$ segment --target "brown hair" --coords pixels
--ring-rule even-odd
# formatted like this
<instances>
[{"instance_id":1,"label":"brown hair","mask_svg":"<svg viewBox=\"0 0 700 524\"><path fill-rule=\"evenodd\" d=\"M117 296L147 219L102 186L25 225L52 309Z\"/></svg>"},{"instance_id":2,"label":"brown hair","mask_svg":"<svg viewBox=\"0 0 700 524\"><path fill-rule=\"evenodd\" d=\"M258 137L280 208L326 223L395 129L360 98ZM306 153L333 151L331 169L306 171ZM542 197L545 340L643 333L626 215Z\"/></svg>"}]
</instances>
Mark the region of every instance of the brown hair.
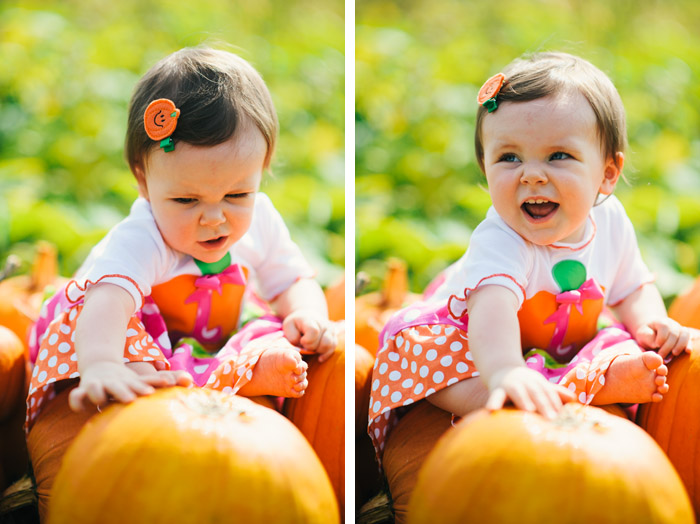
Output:
<instances>
[{"instance_id":1,"label":"brown hair","mask_svg":"<svg viewBox=\"0 0 700 524\"><path fill-rule=\"evenodd\" d=\"M613 158L617 164L616 153L625 151L627 145L625 113L621 98L611 81L601 70L582 58L565 53L555 52L547 52L516 59L503 70L505 81L496 98L497 103L529 101L574 90L578 91L587 99L595 114L602 147L606 158ZM475 136L475 152L480 168L484 172L484 153L482 139L482 121L488 110L483 106L477 110Z\"/></svg>"},{"instance_id":2,"label":"brown hair","mask_svg":"<svg viewBox=\"0 0 700 524\"><path fill-rule=\"evenodd\" d=\"M182 141L192 145L211 146L221 144L232 137L243 119L248 119L260 130L267 144L264 167L268 167L275 147L278 130L278 120L270 94L260 74L246 61L233 53L204 47L182 49L164 58L149 69L136 85L129 107L125 154L132 172L136 175L135 166L141 165L152 148L158 147L159 143L149 138L146 133L143 120L145 110L151 101L161 98L171 99L181 111L176 129L172 135L174 142Z\"/></svg>"}]
</instances>

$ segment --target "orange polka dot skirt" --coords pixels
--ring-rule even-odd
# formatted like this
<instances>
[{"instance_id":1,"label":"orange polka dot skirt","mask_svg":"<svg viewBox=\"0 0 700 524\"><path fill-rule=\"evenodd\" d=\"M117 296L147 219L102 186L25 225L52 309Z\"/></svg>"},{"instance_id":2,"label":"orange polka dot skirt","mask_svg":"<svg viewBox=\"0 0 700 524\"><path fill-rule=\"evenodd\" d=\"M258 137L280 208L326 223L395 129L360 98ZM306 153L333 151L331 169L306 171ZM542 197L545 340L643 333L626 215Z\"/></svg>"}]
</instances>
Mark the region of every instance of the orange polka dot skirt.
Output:
<instances>
[{"instance_id":1,"label":"orange polka dot skirt","mask_svg":"<svg viewBox=\"0 0 700 524\"><path fill-rule=\"evenodd\" d=\"M165 323L155 303L148 297L144 306L131 318L127 328L123 358L123 362L163 362L166 369L185 370L191 374L197 386L215 389L234 394L251 380L255 366L261 354L268 349L281 346L299 349L289 343L282 333L282 321L273 315L265 314L248 322L232 336L216 354L204 357L191 344L181 343L175 348L171 347ZM58 293L44 304L39 319L32 329L30 340L30 350L33 368L27 402L27 416L25 428L28 433L44 405L55 396L56 382L79 378L77 358L74 346L76 322L82 310L82 303L75 305L69 303L63 293Z\"/></svg>"},{"instance_id":2,"label":"orange polka dot skirt","mask_svg":"<svg viewBox=\"0 0 700 524\"><path fill-rule=\"evenodd\" d=\"M377 354L373 371L369 412L369 433L380 461L388 434L398 421L401 414L413 404L452 384L479 376L469 348L465 317L462 329L453 323L443 323L410 325L392 335L382 334L383 345ZM528 352L524 357L527 366L539 372L552 382L569 388L582 404L589 404L605 383L605 374L613 360L621 355L633 354L640 351L632 336L619 324L603 329L566 364L557 363L546 351L535 349ZM415 313L410 320L421 320Z\"/></svg>"}]
</instances>

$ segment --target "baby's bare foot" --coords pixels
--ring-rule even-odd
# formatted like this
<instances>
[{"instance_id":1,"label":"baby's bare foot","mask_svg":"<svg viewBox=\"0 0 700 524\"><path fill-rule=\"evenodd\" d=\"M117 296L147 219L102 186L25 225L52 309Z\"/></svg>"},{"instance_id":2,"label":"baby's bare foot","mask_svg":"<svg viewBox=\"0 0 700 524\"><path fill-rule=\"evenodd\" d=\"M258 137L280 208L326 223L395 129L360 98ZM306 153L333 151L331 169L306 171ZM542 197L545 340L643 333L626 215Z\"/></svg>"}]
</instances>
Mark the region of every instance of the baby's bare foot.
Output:
<instances>
[{"instance_id":1,"label":"baby's bare foot","mask_svg":"<svg viewBox=\"0 0 700 524\"><path fill-rule=\"evenodd\" d=\"M243 396L250 396L269 395L285 397L301 397L309 384L306 377L307 363L302 358L298 350L291 348L278 348L274 347L263 351L253 371L253 375L250 381L240 389L238 393Z\"/></svg>"},{"instance_id":2,"label":"baby's bare foot","mask_svg":"<svg viewBox=\"0 0 700 524\"><path fill-rule=\"evenodd\" d=\"M634 403L657 402L662 400L663 396L669 389L666 379L669 370L663 363L663 358L653 351L648 351L642 353L617 357L611 364L605 376L605 385L596 395L592 403L596 405L601 405L615 403Z\"/></svg>"}]
</instances>

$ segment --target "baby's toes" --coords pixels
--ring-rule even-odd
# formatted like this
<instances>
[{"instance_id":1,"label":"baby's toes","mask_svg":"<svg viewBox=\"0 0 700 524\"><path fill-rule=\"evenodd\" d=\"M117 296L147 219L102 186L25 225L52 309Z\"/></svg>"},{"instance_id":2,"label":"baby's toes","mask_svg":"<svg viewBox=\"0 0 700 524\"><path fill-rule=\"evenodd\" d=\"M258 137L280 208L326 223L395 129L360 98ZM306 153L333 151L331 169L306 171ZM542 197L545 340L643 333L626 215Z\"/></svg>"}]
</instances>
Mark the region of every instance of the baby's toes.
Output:
<instances>
[{"instance_id":1,"label":"baby's toes","mask_svg":"<svg viewBox=\"0 0 700 524\"><path fill-rule=\"evenodd\" d=\"M669 390L669 386L667 383L663 383L665 384L658 385L657 390L658 393L662 394L666 394Z\"/></svg>"},{"instance_id":2,"label":"baby's toes","mask_svg":"<svg viewBox=\"0 0 700 524\"><path fill-rule=\"evenodd\" d=\"M305 374L308 368L308 365L303 359L299 361L299 362L293 371L295 375L300 375Z\"/></svg>"},{"instance_id":3,"label":"baby's toes","mask_svg":"<svg viewBox=\"0 0 700 524\"><path fill-rule=\"evenodd\" d=\"M642 354L642 360L647 369L652 370L656 370L657 375L663 375L667 374L668 370L663 364L663 358L655 352L651 351L647 351Z\"/></svg>"},{"instance_id":4,"label":"baby's toes","mask_svg":"<svg viewBox=\"0 0 700 524\"><path fill-rule=\"evenodd\" d=\"M303 393L307 389L308 385L308 381L305 376L303 379L295 383L292 387L293 390L297 393Z\"/></svg>"}]
</instances>

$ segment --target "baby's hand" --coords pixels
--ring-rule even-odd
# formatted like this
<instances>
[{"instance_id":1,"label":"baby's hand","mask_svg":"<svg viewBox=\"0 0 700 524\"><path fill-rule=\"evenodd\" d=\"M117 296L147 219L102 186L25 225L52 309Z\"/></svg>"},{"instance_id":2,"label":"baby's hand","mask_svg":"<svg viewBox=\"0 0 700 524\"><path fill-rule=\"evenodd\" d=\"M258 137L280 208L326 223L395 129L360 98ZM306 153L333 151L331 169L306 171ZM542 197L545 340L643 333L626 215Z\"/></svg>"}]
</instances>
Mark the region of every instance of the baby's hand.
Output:
<instances>
[{"instance_id":1,"label":"baby's hand","mask_svg":"<svg viewBox=\"0 0 700 524\"><path fill-rule=\"evenodd\" d=\"M154 387L159 387L178 384L186 382L186 376L166 375L161 371L156 371L152 364L141 363L144 367L131 369L124 364L106 361L92 363L82 371L79 385L70 392L69 399L69 406L75 411L80 411L84 409L86 401L98 406L106 404L111 399L120 402L128 403L139 397L154 393ZM151 368L152 372L145 373L145 365Z\"/></svg>"},{"instance_id":2,"label":"baby's hand","mask_svg":"<svg viewBox=\"0 0 700 524\"><path fill-rule=\"evenodd\" d=\"M287 339L293 344L299 346L305 350L319 354L319 362L323 362L329 358L335 349L337 342L335 331L330 321L312 310L298 310L289 314L283 321L283 331Z\"/></svg>"},{"instance_id":3,"label":"baby's hand","mask_svg":"<svg viewBox=\"0 0 700 524\"><path fill-rule=\"evenodd\" d=\"M644 348L654 350L664 359L670 354L674 356L678 356L684 351L690 351L691 347L690 341L691 337L690 329L681 325L671 318L666 317L644 324L637 329L635 336L638 343Z\"/></svg>"},{"instance_id":4,"label":"baby's hand","mask_svg":"<svg viewBox=\"0 0 700 524\"><path fill-rule=\"evenodd\" d=\"M554 418L564 402L574 401L574 395L571 391L561 386L553 384L535 371L525 367L515 367L503 370L492 377L489 385L490 395L486 405L487 409L494 410L502 408L509 398L518 409L537 412L550 419Z\"/></svg>"}]
</instances>

